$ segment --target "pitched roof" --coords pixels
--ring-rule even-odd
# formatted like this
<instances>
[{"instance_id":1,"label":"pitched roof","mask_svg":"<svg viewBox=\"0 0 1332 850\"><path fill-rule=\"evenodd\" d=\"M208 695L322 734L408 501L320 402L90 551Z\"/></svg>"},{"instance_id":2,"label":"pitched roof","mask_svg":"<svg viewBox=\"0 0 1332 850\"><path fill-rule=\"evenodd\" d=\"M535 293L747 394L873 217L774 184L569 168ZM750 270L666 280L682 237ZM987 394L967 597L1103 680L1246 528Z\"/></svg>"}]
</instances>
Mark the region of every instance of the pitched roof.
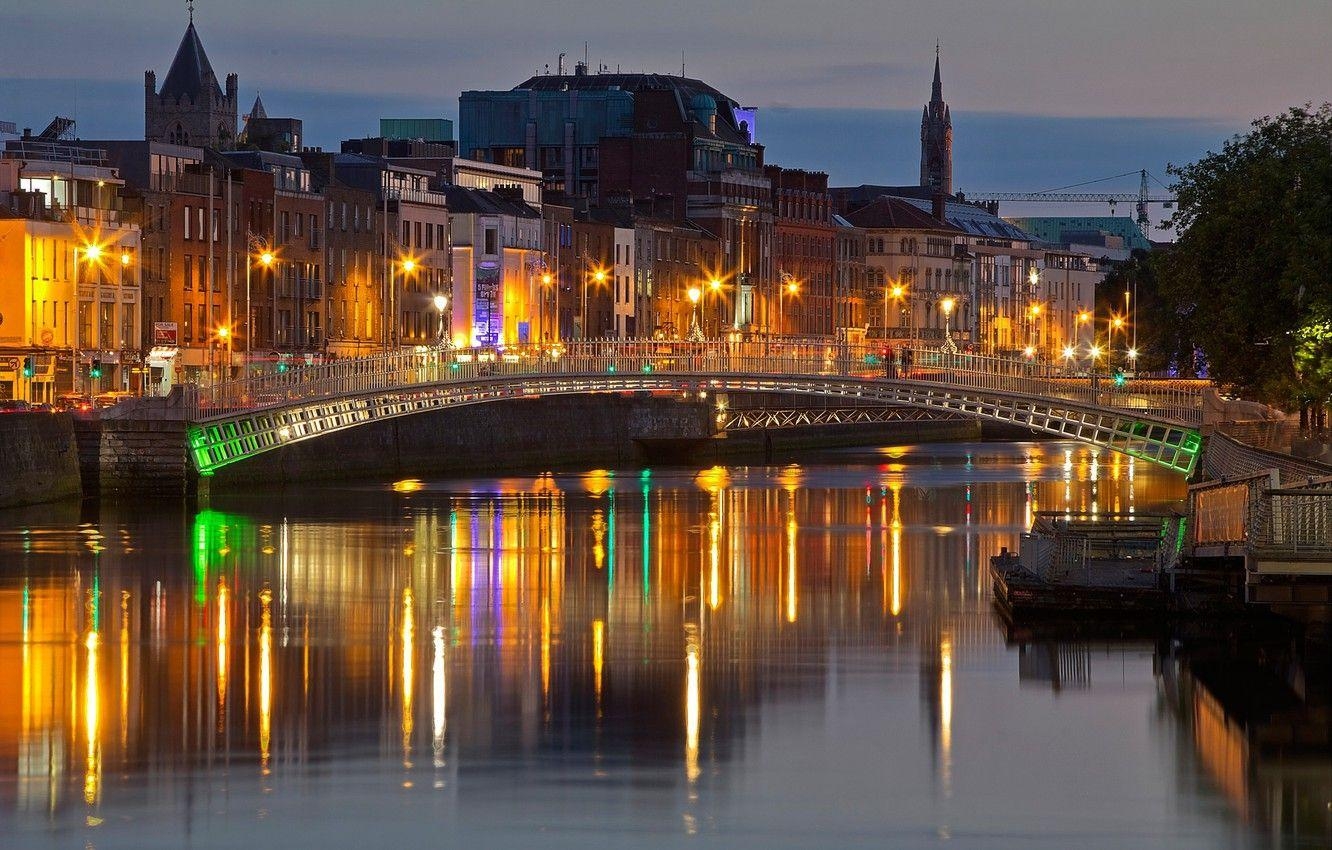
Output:
<instances>
[{"instance_id":1,"label":"pitched roof","mask_svg":"<svg viewBox=\"0 0 1332 850\"><path fill-rule=\"evenodd\" d=\"M223 94L192 21L191 21L182 39L159 94L163 98L177 99L183 95L187 95L196 102L203 93L205 75L211 76L214 96L220 99Z\"/></svg>"},{"instance_id":2,"label":"pitched roof","mask_svg":"<svg viewBox=\"0 0 1332 850\"><path fill-rule=\"evenodd\" d=\"M451 213L460 214L505 215L520 218L541 218L540 213L524 202L507 199L493 192L465 187L449 186L444 188L447 205Z\"/></svg>"},{"instance_id":3,"label":"pitched roof","mask_svg":"<svg viewBox=\"0 0 1332 850\"><path fill-rule=\"evenodd\" d=\"M867 205L847 214L845 218L854 226L873 229L899 229L930 230L953 233L961 232L957 228L948 223L941 221L904 199L887 196L880 196Z\"/></svg>"},{"instance_id":4,"label":"pitched roof","mask_svg":"<svg viewBox=\"0 0 1332 850\"><path fill-rule=\"evenodd\" d=\"M948 200L945 205L944 220L969 235L981 238L1031 242L1033 238L1021 229L975 204ZM922 210L931 209L931 202L912 198L905 201Z\"/></svg>"}]
</instances>

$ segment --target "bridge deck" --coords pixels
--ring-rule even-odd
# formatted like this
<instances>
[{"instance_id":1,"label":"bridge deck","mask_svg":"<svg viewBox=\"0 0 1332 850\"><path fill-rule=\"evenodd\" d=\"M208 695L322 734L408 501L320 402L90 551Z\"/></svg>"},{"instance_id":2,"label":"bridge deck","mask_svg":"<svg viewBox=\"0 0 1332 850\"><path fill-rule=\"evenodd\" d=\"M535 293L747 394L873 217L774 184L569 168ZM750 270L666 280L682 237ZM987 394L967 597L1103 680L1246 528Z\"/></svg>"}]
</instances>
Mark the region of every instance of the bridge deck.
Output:
<instances>
[{"instance_id":1,"label":"bridge deck","mask_svg":"<svg viewBox=\"0 0 1332 850\"><path fill-rule=\"evenodd\" d=\"M563 394L628 391L789 393L912 406L1020 425L1042 433L1072 438L1143 458L1186 473L1193 471L1200 449L1201 383L1139 380L1125 386L1045 364L925 350L911 351L909 365L885 364L872 349L842 345L800 346L742 343L587 342L571 344L560 350L413 350L320 365L228 383L199 391L190 438L191 455L202 473L291 443L376 420L465 404Z\"/></svg>"}]
</instances>

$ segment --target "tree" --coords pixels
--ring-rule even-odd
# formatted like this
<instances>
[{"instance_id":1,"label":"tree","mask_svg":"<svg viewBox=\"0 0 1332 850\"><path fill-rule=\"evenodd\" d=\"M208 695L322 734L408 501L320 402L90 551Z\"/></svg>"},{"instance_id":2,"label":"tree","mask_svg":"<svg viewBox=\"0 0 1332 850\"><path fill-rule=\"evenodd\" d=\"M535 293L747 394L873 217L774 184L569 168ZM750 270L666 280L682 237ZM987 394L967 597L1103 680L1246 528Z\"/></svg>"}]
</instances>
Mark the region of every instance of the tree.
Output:
<instances>
[{"instance_id":1,"label":"tree","mask_svg":"<svg viewBox=\"0 0 1332 850\"><path fill-rule=\"evenodd\" d=\"M1123 315L1126 321L1137 323L1136 343L1139 355L1134 365L1138 370L1152 372L1175 368L1181 375L1193 375L1195 367L1192 342L1182 337L1180 325L1165 318L1166 305L1160 291L1160 268L1170 248L1159 248L1150 252L1143 249L1134 249L1128 260L1114 265L1098 286L1094 315L1101 316ZM1125 347L1133 337L1131 328L1122 340L1116 334L1115 349L1122 361Z\"/></svg>"},{"instance_id":2,"label":"tree","mask_svg":"<svg viewBox=\"0 0 1332 850\"><path fill-rule=\"evenodd\" d=\"M1222 149L1184 167L1170 166L1179 207L1169 223L1179 230L1179 241L1160 261L1162 309L1157 316L1183 344L1202 350L1212 378L1255 398L1304 412L1326 404L1332 391L1332 197L1332 104L1309 105L1255 121L1250 132L1227 141Z\"/></svg>"}]
</instances>

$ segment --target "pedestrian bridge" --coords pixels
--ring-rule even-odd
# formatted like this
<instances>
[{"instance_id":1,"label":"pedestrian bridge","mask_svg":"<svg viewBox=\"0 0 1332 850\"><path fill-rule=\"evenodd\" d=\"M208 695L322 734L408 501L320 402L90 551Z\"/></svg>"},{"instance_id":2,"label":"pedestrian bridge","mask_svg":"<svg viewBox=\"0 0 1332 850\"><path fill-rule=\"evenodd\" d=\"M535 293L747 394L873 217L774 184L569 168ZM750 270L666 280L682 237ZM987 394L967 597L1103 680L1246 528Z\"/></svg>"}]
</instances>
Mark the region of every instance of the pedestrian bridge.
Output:
<instances>
[{"instance_id":1,"label":"pedestrian bridge","mask_svg":"<svg viewBox=\"0 0 1332 850\"><path fill-rule=\"evenodd\" d=\"M820 397L832 401L905 406L1022 426L1034 432L1076 440L1138 457L1186 474L1191 473L1201 452L1202 382L1136 379L1119 388L1108 379L1049 364L923 349L907 349L910 360L885 363L877 348L839 344L711 341L707 342L587 341L552 348L486 349L421 348L340 361L198 388L190 401L189 451L201 475L284 446L380 420L464 405L571 394L649 392L696 399L731 393L778 393Z\"/></svg>"}]
</instances>

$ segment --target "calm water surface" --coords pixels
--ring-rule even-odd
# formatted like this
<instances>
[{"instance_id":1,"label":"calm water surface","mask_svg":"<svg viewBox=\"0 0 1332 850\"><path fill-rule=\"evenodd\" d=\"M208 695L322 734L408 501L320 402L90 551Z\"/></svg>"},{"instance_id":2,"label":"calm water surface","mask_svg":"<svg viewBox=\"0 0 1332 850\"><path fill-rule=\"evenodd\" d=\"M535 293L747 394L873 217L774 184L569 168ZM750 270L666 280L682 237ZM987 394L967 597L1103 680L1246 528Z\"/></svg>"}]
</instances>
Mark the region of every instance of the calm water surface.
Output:
<instances>
[{"instance_id":1,"label":"calm water surface","mask_svg":"<svg viewBox=\"0 0 1332 850\"><path fill-rule=\"evenodd\" d=\"M1182 497L1184 481L1166 472L1069 443L930 446L850 453L795 466L611 471L325 489L271 497L214 498L204 511L140 502L0 513L0 847L158 847L657 846L1260 847L1300 832L1319 847L1329 761L1267 761L1251 718L1237 716L1174 640L1021 643L994 614L983 564L1043 510L1151 513Z\"/></svg>"}]
</instances>

